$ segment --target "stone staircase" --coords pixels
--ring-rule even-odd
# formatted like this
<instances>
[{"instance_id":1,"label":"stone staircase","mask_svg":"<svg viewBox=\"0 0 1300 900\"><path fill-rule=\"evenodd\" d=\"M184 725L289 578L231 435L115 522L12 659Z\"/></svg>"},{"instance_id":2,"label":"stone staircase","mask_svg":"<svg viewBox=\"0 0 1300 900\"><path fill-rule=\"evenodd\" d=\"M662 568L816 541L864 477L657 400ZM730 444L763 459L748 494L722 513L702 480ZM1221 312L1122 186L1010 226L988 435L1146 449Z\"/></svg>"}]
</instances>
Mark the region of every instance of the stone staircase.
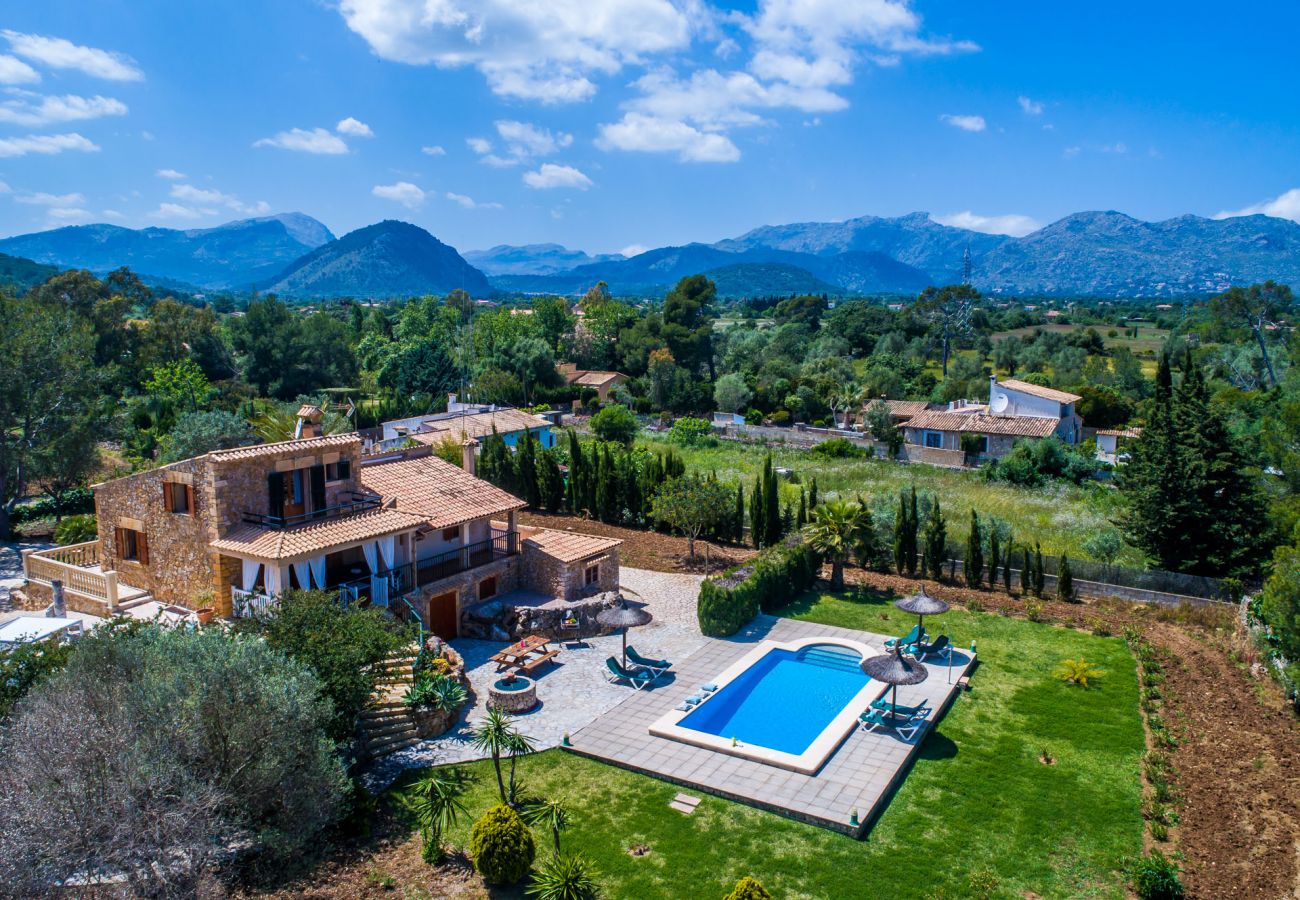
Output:
<instances>
[{"instance_id":1,"label":"stone staircase","mask_svg":"<svg viewBox=\"0 0 1300 900\"><path fill-rule=\"evenodd\" d=\"M360 715L364 752L372 758L378 758L410 746L419 740L414 719L402 699L413 683L413 668L419 649L411 646L381 662L378 667L380 674L369 704Z\"/></svg>"}]
</instances>

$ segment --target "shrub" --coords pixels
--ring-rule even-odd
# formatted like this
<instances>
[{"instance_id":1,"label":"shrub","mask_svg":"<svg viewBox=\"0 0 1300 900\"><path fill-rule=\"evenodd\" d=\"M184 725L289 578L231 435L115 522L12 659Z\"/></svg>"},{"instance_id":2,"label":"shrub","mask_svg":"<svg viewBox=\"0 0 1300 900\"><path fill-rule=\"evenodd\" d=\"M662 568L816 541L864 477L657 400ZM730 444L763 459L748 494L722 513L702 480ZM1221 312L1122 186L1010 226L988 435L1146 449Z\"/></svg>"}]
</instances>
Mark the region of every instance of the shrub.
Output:
<instances>
[{"instance_id":1,"label":"shrub","mask_svg":"<svg viewBox=\"0 0 1300 900\"><path fill-rule=\"evenodd\" d=\"M807 455L828 459L862 458L868 455L867 450L845 438L834 438L815 445L807 451Z\"/></svg>"},{"instance_id":2,"label":"shrub","mask_svg":"<svg viewBox=\"0 0 1300 900\"><path fill-rule=\"evenodd\" d=\"M91 514L79 514L65 518L55 527L54 538L56 543L63 546L95 540L98 534L96 517Z\"/></svg>"},{"instance_id":3,"label":"shrub","mask_svg":"<svg viewBox=\"0 0 1300 900\"><path fill-rule=\"evenodd\" d=\"M1059 479L1079 484L1089 479L1096 470L1097 464L1075 448L1065 445L1060 439L1053 437L1048 439L1035 441L1027 440L1018 441L1008 454L984 467L985 477L990 480L1028 486L1037 486L1050 479Z\"/></svg>"},{"instance_id":4,"label":"shrub","mask_svg":"<svg viewBox=\"0 0 1300 900\"><path fill-rule=\"evenodd\" d=\"M601 895L592 865L582 856L575 853L549 857L534 874L532 883L525 893L540 900L595 900Z\"/></svg>"},{"instance_id":5,"label":"shrub","mask_svg":"<svg viewBox=\"0 0 1300 900\"><path fill-rule=\"evenodd\" d=\"M1026 601L1024 605L1026 616L1029 621L1037 622L1042 621L1044 606L1040 601L1030 599Z\"/></svg>"},{"instance_id":6,"label":"shrub","mask_svg":"<svg viewBox=\"0 0 1300 900\"><path fill-rule=\"evenodd\" d=\"M410 707L423 707L439 712L450 712L458 709L466 702L468 695L466 688L456 679L450 676L441 674L427 675L421 674L407 691L403 699L405 704Z\"/></svg>"},{"instance_id":7,"label":"shrub","mask_svg":"<svg viewBox=\"0 0 1300 900\"><path fill-rule=\"evenodd\" d=\"M744 876L738 881L733 889L723 900L772 900L772 896L759 881L750 876Z\"/></svg>"},{"instance_id":8,"label":"shrub","mask_svg":"<svg viewBox=\"0 0 1300 900\"><path fill-rule=\"evenodd\" d=\"M735 633L760 611L771 611L783 605L815 583L821 561L815 551L798 535L792 535L784 541L764 549L748 565L730 570L719 577L707 579L701 584L697 614L702 634L714 637L724 637Z\"/></svg>"},{"instance_id":9,"label":"shrub","mask_svg":"<svg viewBox=\"0 0 1300 900\"><path fill-rule=\"evenodd\" d=\"M1134 889L1140 900L1180 900L1184 895L1184 889L1179 876L1178 866L1158 850L1152 850L1150 854L1140 858L1132 865L1131 876Z\"/></svg>"},{"instance_id":10,"label":"shrub","mask_svg":"<svg viewBox=\"0 0 1300 900\"><path fill-rule=\"evenodd\" d=\"M536 854L535 840L531 832L516 812L504 803L487 810L473 826L471 837L471 850L474 866L488 884L505 885L517 883L529 872Z\"/></svg>"},{"instance_id":11,"label":"shrub","mask_svg":"<svg viewBox=\"0 0 1300 900\"><path fill-rule=\"evenodd\" d=\"M1094 666L1082 658L1077 660L1065 659L1058 666L1054 673L1056 678L1065 682L1087 688L1090 681L1104 677L1105 671Z\"/></svg>"},{"instance_id":12,"label":"shrub","mask_svg":"<svg viewBox=\"0 0 1300 900\"><path fill-rule=\"evenodd\" d=\"M639 425L634 415L624 405L612 404L598 411L590 420L589 424L592 431L601 440L629 445L633 442L639 430Z\"/></svg>"},{"instance_id":13,"label":"shrub","mask_svg":"<svg viewBox=\"0 0 1300 900\"><path fill-rule=\"evenodd\" d=\"M73 645L41 641L32 643L20 644L8 653L0 654L0 722L8 717L15 705L32 687L65 667L71 654Z\"/></svg>"},{"instance_id":14,"label":"shrub","mask_svg":"<svg viewBox=\"0 0 1300 900\"><path fill-rule=\"evenodd\" d=\"M671 427L669 433L670 439L684 446L711 446L716 443L713 436L711 424L707 420L693 417L683 417L676 420Z\"/></svg>"}]
</instances>

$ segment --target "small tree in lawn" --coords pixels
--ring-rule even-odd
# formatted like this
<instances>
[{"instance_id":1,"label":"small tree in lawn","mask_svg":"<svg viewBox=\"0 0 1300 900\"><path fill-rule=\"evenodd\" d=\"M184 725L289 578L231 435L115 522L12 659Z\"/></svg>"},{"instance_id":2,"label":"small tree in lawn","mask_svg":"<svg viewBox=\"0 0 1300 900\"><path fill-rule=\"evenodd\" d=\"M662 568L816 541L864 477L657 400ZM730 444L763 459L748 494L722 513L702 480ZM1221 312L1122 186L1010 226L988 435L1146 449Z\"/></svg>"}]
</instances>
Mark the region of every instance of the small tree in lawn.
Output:
<instances>
[{"instance_id":1,"label":"small tree in lawn","mask_svg":"<svg viewBox=\"0 0 1300 900\"><path fill-rule=\"evenodd\" d=\"M689 559L694 560L695 541L701 533L714 528L725 520L731 509L732 498L730 489L715 481L693 474L689 474L665 483L656 495L652 507L652 514L656 520L678 531L687 538Z\"/></svg>"},{"instance_id":2,"label":"small tree in lawn","mask_svg":"<svg viewBox=\"0 0 1300 900\"><path fill-rule=\"evenodd\" d=\"M1058 599L1064 602L1079 602L1073 584L1072 574L1069 563L1068 555L1062 555L1057 577L1057 589Z\"/></svg>"},{"instance_id":3,"label":"small tree in lawn","mask_svg":"<svg viewBox=\"0 0 1300 900\"><path fill-rule=\"evenodd\" d=\"M521 812L524 821L532 827L550 831L553 839L554 852L557 857L561 854L560 833L569 826L571 818L568 808L563 802L555 799L542 799L538 798L524 803Z\"/></svg>"},{"instance_id":4,"label":"small tree in lawn","mask_svg":"<svg viewBox=\"0 0 1300 900\"><path fill-rule=\"evenodd\" d=\"M421 856L430 865L440 863L443 855L441 839L446 830L455 827L461 815L468 814L461 797L474 778L468 771L458 767L429 769L410 789L408 803L418 822L422 844Z\"/></svg>"},{"instance_id":5,"label":"small tree in lawn","mask_svg":"<svg viewBox=\"0 0 1300 900\"><path fill-rule=\"evenodd\" d=\"M998 531L996 522L991 522L989 541L989 557L988 562L990 587L996 588L997 584L1001 549L999 543Z\"/></svg>"},{"instance_id":6,"label":"small tree in lawn","mask_svg":"<svg viewBox=\"0 0 1300 900\"><path fill-rule=\"evenodd\" d=\"M1020 582L1022 595L1028 596L1033 594L1034 588L1033 557L1027 545L1023 551L1023 559Z\"/></svg>"},{"instance_id":7,"label":"small tree in lawn","mask_svg":"<svg viewBox=\"0 0 1300 900\"><path fill-rule=\"evenodd\" d=\"M941 580L943 573L943 565L946 552L946 523L942 514L938 497L933 499L924 531L924 574L936 581Z\"/></svg>"},{"instance_id":8,"label":"small tree in lawn","mask_svg":"<svg viewBox=\"0 0 1300 900\"><path fill-rule=\"evenodd\" d=\"M1012 569L1014 545L1010 537L1004 554L1003 567L1003 584L1005 592L1010 594L1012 590Z\"/></svg>"},{"instance_id":9,"label":"small tree in lawn","mask_svg":"<svg viewBox=\"0 0 1300 900\"><path fill-rule=\"evenodd\" d=\"M805 530L805 534L811 546L832 564L831 588L837 591L843 589L843 568L851 552L860 542L865 523L869 521L860 505L837 500L824 503L812 511L812 520Z\"/></svg>"},{"instance_id":10,"label":"small tree in lawn","mask_svg":"<svg viewBox=\"0 0 1300 900\"><path fill-rule=\"evenodd\" d=\"M489 708L486 715L473 730L473 744L478 749L488 752L492 761L502 803L512 806L516 803L516 764L518 756L533 752L533 740L518 731L511 716L497 708ZM504 753L510 757L509 781L508 787L502 771L501 758Z\"/></svg>"},{"instance_id":11,"label":"small tree in lawn","mask_svg":"<svg viewBox=\"0 0 1300 900\"><path fill-rule=\"evenodd\" d=\"M984 564L979 520L976 512L972 508L970 531L968 537L964 572L967 586L977 587L981 584Z\"/></svg>"}]
</instances>

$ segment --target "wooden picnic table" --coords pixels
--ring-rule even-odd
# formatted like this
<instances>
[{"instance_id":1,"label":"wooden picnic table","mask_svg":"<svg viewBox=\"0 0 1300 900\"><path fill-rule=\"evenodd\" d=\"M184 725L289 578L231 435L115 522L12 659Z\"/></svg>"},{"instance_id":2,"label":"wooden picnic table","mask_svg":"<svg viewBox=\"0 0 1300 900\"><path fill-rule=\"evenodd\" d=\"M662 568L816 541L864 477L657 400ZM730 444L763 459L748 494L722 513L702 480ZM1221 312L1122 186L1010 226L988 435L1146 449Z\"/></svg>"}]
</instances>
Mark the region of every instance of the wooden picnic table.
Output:
<instances>
[{"instance_id":1,"label":"wooden picnic table","mask_svg":"<svg viewBox=\"0 0 1300 900\"><path fill-rule=\"evenodd\" d=\"M515 668L527 674L559 654L559 650L548 649L550 639L536 635L528 635L518 642L514 642L493 655L489 660L497 664L498 668Z\"/></svg>"}]
</instances>

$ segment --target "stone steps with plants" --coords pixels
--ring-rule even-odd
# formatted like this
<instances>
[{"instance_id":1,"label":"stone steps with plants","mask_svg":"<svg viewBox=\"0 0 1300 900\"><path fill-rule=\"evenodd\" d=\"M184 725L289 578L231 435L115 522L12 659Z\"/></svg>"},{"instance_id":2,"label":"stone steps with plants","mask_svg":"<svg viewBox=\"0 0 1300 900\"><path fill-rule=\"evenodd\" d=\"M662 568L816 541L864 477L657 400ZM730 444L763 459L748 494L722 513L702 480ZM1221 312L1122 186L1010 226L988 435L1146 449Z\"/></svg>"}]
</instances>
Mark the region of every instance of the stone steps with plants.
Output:
<instances>
[{"instance_id":1,"label":"stone steps with plants","mask_svg":"<svg viewBox=\"0 0 1300 900\"><path fill-rule=\"evenodd\" d=\"M418 655L410 650L404 650L381 661L374 668L376 679L370 702L360 715L360 723L364 738L363 743L367 755L374 758L392 753L418 742L415 720L404 701L405 694L414 684L413 670Z\"/></svg>"}]
</instances>

